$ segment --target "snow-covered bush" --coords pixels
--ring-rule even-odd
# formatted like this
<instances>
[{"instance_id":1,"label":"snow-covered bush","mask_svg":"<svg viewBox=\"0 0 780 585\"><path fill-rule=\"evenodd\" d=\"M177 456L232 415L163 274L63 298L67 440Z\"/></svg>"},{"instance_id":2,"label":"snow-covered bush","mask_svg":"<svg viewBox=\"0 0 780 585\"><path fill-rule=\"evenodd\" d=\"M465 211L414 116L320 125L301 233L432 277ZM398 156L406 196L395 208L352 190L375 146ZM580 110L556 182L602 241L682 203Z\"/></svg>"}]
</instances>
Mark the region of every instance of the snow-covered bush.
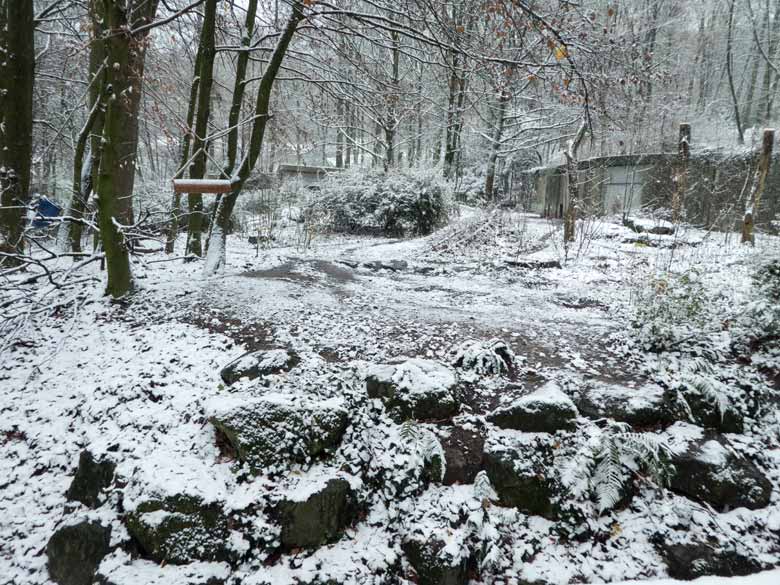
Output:
<instances>
[{"instance_id":1,"label":"snow-covered bush","mask_svg":"<svg viewBox=\"0 0 780 585\"><path fill-rule=\"evenodd\" d=\"M732 332L734 352L744 358L749 360L766 370L780 371L780 302L780 260L772 259L761 266L753 276L753 287L747 304L737 320Z\"/></svg>"},{"instance_id":2,"label":"snow-covered bush","mask_svg":"<svg viewBox=\"0 0 780 585\"><path fill-rule=\"evenodd\" d=\"M642 285L636 292L634 299L635 308L633 323L642 344L650 351L663 351L668 350L701 333L712 320L713 301L707 292L699 274L695 270L679 275L669 274L654 278Z\"/></svg>"},{"instance_id":3,"label":"snow-covered bush","mask_svg":"<svg viewBox=\"0 0 780 585\"><path fill-rule=\"evenodd\" d=\"M342 232L393 235L412 234L417 235L427 235L446 223L450 205L449 189L446 183L431 174L394 172L386 174L353 172L347 172L330 178L310 205L311 209L326 216L326 220L335 231Z\"/></svg>"},{"instance_id":4,"label":"snow-covered bush","mask_svg":"<svg viewBox=\"0 0 780 585\"><path fill-rule=\"evenodd\" d=\"M455 198L459 201L467 205L476 207L485 205L488 201L485 192L485 177L483 174L470 172L472 173L466 173L457 180L455 188Z\"/></svg>"},{"instance_id":5,"label":"snow-covered bush","mask_svg":"<svg viewBox=\"0 0 780 585\"><path fill-rule=\"evenodd\" d=\"M451 353L451 362L453 366L471 371L481 376L498 375L510 375L516 371L518 366L518 362L513 350L501 339L492 339L488 341L469 340L458 345Z\"/></svg>"}]
</instances>

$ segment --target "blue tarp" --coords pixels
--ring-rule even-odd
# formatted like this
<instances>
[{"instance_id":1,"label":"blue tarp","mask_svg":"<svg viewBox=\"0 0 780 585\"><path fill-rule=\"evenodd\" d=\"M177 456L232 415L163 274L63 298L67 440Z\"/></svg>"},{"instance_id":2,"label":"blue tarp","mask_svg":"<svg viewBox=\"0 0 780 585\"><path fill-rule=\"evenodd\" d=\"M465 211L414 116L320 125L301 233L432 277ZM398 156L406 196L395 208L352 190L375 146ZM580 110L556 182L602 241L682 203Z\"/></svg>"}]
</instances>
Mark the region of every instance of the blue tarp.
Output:
<instances>
[{"instance_id":1,"label":"blue tarp","mask_svg":"<svg viewBox=\"0 0 780 585\"><path fill-rule=\"evenodd\" d=\"M50 222L50 218L54 218L58 216L62 210L60 206L45 197L41 197L38 202L36 214L32 222L33 227L38 228L46 227Z\"/></svg>"}]
</instances>

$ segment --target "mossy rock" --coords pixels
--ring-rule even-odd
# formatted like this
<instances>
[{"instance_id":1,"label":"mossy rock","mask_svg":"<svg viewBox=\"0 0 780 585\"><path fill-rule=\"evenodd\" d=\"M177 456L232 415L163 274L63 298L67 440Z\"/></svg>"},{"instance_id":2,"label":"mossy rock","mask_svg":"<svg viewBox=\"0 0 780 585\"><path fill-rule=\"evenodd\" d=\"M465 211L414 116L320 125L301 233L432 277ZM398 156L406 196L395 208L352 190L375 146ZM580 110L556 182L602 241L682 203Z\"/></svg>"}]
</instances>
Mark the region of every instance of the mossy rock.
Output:
<instances>
[{"instance_id":1,"label":"mossy rock","mask_svg":"<svg viewBox=\"0 0 780 585\"><path fill-rule=\"evenodd\" d=\"M357 520L358 510L356 496L348 481L342 478L332 478L319 489L310 495L304 500L284 499L278 502L271 511L271 515L281 526L281 545L286 550L297 548L315 548L339 539L347 527Z\"/></svg>"},{"instance_id":2,"label":"mossy rock","mask_svg":"<svg viewBox=\"0 0 780 585\"><path fill-rule=\"evenodd\" d=\"M247 464L253 474L264 473L270 466L288 462L304 463L335 451L339 445L349 422L348 413L342 401L334 399L318 402L281 395L267 395L210 418L211 422L233 450L238 460Z\"/></svg>"},{"instance_id":3,"label":"mossy rock","mask_svg":"<svg viewBox=\"0 0 780 585\"><path fill-rule=\"evenodd\" d=\"M395 364L372 365L366 377L366 391L369 398L381 399L391 418L399 423L409 419L422 420L440 420L452 418L459 412L459 404L454 393L457 383L457 377L452 369L436 361L420 359L411 359Z\"/></svg>"},{"instance_id":4,"label":"mossy rock","mask_svg":"<svg viewBox=\"0 0 780 585\"><path fill-rule=\"evenodd\" d=\"M61 527L54 533L48 542L46 548L48 573L51 579L60 585L91 585L96 571L100 563L110 550L111 527L92 521L85 520L78 523Z\"/></svg>"},{"instance_id":5,"label":"mossy rock","mask_svg":"<svg viewBox=\"0 0 780 585\"><path fill-rule=\"evenodd\" d=\"M233 561L235 555L227 546L230 533L227 518L219 504L205 504L198 498L180 495L159 500L150 500L143 502L124 518L125 524L129 533L136 541L147 557L158 562L173 564L184 564L194 561Z\"/></svg>"},{"instance_id":6,"label":"mossy rock","mask_svg":"<svg viewBox=\"0 0 780 585\"><path fill-rule=\"evenodd\" d=\"M559 511L555 501L552 481L545 474L548 470L544 468L521 468L516 464L523 454L513 450L502 450L500 451L486 451L483 460L483 466L499 498L499 502L502 506L513 507L526 514L542 516L549 519L557 519Z\"/></svg>"},{"instance_id":7,"label":"mossy rock","mask_svg":"<svg viewBox=\"0 0 780 585\"><path fill-rule=\"evenodd\" d=\"M407 559L417 575L417 584L422 585L465 585L469 582L468 571L469 558L454 558L445 551L445 543L437 538L432 538L424 542L414 539L410 539L403 543L402 547Z\"/></svg>"},{"instance_id":8,"label":"mossy rock","mask_svg":"<svg viewBox=\"0 0 780 585\"><path fill-rule=\"evenodd\" d=\"M578 411L571 399L561 391L555 382L549 382L539 389L514 401L513 403L498 409L488 416L489 421L504 429L512 429L527 432L539 432L554 433L560 430L572 430L575 426Z\"/></svg>"}]
</instances>

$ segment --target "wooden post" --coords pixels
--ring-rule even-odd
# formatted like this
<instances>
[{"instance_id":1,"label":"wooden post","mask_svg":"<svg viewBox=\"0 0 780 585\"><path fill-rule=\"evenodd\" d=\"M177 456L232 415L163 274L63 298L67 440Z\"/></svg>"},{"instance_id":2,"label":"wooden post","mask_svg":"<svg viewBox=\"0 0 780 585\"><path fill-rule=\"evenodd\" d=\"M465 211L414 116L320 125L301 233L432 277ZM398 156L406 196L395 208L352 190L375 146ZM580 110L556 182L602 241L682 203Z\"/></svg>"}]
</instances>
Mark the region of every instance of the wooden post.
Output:
<instances>
[{"instance_id":1,"label":"wooden post","mask_svg":"<svg viewBox=\"0 0 780 585\"><path fill-rule=\"evenodd\" d=\"M765 187L767 178L771 163L775 134L775 129L765 129L763 134L762 147L756 171L749 201L747 203L743 220L742 235L742 243L747 244L754 245L755 241L754 230L754 216L758 209Z\"/></svg>"},{"instance_id":2,"label":"wooden post","mask_svg":"<svg viewBox=\"0 0 780 585\"><path fill-rule=\"evenodd\" d=\"M688 183L688 171L690 156L691 126L687 123L681 123L679 127L678 154L678 160L675 166L675 176L674 174L675 188L672 200L672 220L675 224L679 222L683 206Z\"/></svg>"}]
</instances>

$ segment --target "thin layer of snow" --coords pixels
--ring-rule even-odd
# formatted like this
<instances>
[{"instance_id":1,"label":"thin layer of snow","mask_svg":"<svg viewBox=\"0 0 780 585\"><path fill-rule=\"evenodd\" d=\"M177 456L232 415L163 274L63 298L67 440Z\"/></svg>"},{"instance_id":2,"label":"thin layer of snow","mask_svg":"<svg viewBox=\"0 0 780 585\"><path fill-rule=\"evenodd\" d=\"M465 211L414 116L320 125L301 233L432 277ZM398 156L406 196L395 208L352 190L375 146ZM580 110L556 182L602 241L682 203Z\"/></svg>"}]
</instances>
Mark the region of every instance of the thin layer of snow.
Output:
<instances>
[{"instance_id":1,"label":"thin layer of snow","mask_svg":"<svg viewBox=\"0 0 780 585\"><path fill-rule=\"evenodd\" d=\"M573 401L561 389L557 382L551 381L546 383L541 387L533 392L524 396L518 400L518 404L529 407L539 404L547 405L554 404L573 407Z\"/></svg>"},{"instance_id":2,"label":"thin layer of snow","mask_svg":"<svg viewBox=\"0 0 780 585\"><path fill-rule=\"evenodd\" d=\"M701 577L691 581L683 581L671 579L650 580L638 581L623 581L614 585L777 585L780 581L780 569L765 571L757 574L745 576L721 577L711 576Z\"/></svg>"}]
</instances>

